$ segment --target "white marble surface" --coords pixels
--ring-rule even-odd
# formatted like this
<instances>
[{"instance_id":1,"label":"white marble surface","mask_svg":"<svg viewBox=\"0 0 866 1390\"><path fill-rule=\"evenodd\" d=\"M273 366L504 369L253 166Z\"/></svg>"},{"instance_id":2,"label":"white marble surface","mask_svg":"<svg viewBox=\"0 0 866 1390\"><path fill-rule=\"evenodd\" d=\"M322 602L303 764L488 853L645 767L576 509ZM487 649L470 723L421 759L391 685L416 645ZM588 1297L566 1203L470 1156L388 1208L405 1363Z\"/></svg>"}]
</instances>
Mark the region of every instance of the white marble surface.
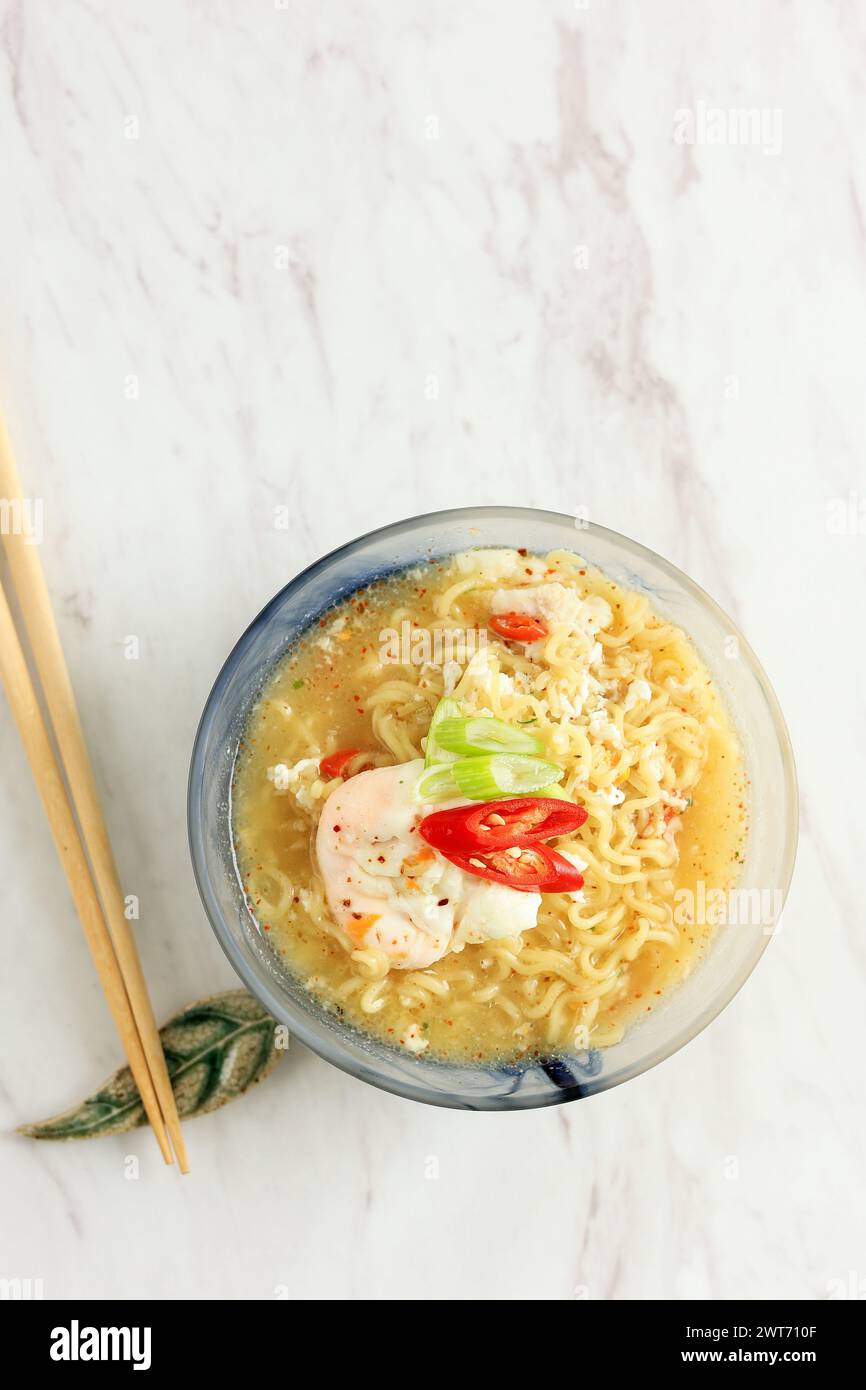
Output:
<instances>
[{"instance_id":1,"label":"white marble surface","mask_svg":"<svg viewBox=\"0 0 866 1390\"><path fill-rule=\"evenodd\" d=\"M0 1276L42 1278L46 1296L481 1298L807 1297L866 1287L866 1216L862 1200L864 1007L862 767L866 534L828 527L828 502L866 493L866 167L863 152L866 10L855 2L520 0L289 0L4 2L0 4L0 138L3 162L0 391L28 491L45 499L43 554L125 881L143 905L138 937L158 1014L234 982L200 909L185 847L185 785L192 734L216 669L247 620L288 577L321 553L376 524L431 508L492 501L577 509L660 550L712 592L744 627L774 680L796 743L805 821L784 930L739 998L705 1034L650 1075L584 1104L507 1117L440 1112L376 1093L298 1048L272 1080L236 1106L188 1126L192 1176L163 1169L149 1134L74 1146L37 1146L14 1135L15 1124L63 1109L113 1068L119 1052L4 701L0 707L3 1015ZM677 144L677 110L766 109L766 145ZM128 1153L141 1155L140 1180L123 1178ZM280 504L293 512L289 533L272 525ZM127 636L140 638L140 660L124 659Z\"/></svg>"}]
</instances>

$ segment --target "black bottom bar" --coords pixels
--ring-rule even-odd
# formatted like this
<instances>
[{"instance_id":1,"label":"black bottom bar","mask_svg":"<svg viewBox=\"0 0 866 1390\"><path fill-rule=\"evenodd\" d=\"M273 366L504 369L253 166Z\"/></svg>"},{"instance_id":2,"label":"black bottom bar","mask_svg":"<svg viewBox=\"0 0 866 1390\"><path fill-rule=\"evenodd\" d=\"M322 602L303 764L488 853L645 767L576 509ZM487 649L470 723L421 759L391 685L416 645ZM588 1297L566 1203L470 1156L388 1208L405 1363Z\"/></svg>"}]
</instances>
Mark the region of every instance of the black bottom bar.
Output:
<instances>
[{"instance_id":1,"label":"black bottom bar","mask_svg":"<svg viewBox=\"0 0 866 1390\"><path fill-rule=\"evenodd\" d=\"M664 1373L671 1369L759 1367L771 1370L793 1366L819 1368L824 1373L849 1366L855 1356L863 1308L858 1299L841 1299L835 1302L592 1302L584 1299L565 1303L542 1319L530 1306L518 1324L505 1314L522 1352L527 1352L534 1327L542 1338L566 1332L575 1371L580 1372L582 1338L591 1336L594 1360L603 1344L609 1348L610 1366L618 1372ZM189 1302L57 1302L8 1298L0 1302L0 1313L7 1342L33 1371L95 1375L101 1370L141 1375L178 1369L224 1373L239 1355L248 1356L259 1376L263 1370L290 1371L295 1320L282 1300L264 1318L260 1302L234 1302L230 1318L214 1319L212 1302L194 1312ZM487 1320L478 1324L478 1351L494 1362L504 1346L501 1324ZM390 1321L389 1342L407 1345L411 1320ZM351 1318L350 1309L344 1309L339 1318ZM452 1359L443 1345L442 1358Z\"/></svg>"}]
</instances>

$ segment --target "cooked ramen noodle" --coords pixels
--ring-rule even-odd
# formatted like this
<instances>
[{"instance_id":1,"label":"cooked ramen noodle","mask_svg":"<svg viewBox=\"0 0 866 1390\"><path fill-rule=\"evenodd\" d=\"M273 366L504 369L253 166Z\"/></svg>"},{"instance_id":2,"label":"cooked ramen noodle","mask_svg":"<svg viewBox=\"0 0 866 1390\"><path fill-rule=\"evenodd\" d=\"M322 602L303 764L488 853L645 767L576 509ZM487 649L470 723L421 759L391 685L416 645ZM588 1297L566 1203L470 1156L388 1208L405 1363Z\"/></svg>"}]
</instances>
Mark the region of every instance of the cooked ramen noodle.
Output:
<instances>
[{"instance_id":1,"label":"cooked ramen noodle","mask_svg":"<svg viewBox=\"0 0 866 1390\"><path fill-rule=\"evenodd\" d=\"M567 550L536 558L519 551L480 549L374 581L333 608L290 647L261 692L238 752L232 795L235 853L254 922L322 1007L367 1033L414 1054L458 1060L534 1058L612 1045L698 964L713 931L680 906L693 894L734 887L747 831L747 785L741 747L708 670L685 634L658 615L645 595L622 588Z\"/></svg>"}]
</instances>

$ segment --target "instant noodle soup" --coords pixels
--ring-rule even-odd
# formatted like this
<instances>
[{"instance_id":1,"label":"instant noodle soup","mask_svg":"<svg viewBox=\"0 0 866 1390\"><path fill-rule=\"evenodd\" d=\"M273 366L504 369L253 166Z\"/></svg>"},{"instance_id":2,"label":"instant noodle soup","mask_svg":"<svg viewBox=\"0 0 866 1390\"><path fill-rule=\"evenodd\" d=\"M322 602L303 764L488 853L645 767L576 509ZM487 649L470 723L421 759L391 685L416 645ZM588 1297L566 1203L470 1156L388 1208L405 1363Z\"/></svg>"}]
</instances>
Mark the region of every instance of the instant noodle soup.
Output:
<instances>
[{"instance_id":1,"label":"instant noodle soup","mask_svg":"<svg viewBox=\"0 0 866 1390\"><path fill-rule=\"evenodd\" d=\"M696 897L734 888L746 832L746 781L741 748L708 670L684 633L655 614L645 595L622 589L568 551L537 557L510 550L476 550L389 577L352 594L293 645L271 677L250 717L233 783L233 830L247 901L262 931L321 1004L363 1030L411 1052L467 1060L537 1056L610 1045L699 963L713 929L693 919ZM440 811L451 812L463 849L425 838ZM524 799L535 827L517 835ZM548 808L557 801L573 810L556 819ZM570 829L548 836L546 830L568 822Z\"/></svg>"}]
</instances>

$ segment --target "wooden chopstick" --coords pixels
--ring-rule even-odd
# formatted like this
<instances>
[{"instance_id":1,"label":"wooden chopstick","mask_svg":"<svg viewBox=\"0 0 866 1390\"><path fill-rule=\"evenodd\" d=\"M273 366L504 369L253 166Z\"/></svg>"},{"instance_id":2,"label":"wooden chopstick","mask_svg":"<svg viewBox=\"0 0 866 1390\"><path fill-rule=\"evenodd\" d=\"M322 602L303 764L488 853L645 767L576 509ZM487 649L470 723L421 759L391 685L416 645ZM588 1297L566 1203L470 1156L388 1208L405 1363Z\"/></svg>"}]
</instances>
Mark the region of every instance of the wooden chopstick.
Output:
<instances>
[{"instance_id":1,"label":"wooden chopstick","mask_svg":"<svg viewBox=\"0 0 866 1390\"><path fill-rule=\"evenodd\" d=\"M150 1106L128 1048L126 1052L150 1120L165 1155L163 1118L183 1174L189 1171L183 1135L159 1035L135 942L125 912L125 903L51 603L36 545L26 543L25 536L7 534L4 538L19 605L42 684L44 695L104 913L98 913L101 933L109 950L113 947L123 995L144 1061ZM21 505L22 494L4 422L0 416L0 495ZM40 753L35 770L38 779L45 762ZM11 631L23 661L13 624ZM91 941L91 948L99 970L99 961ZM93 882L88 871L87 880L92 893ZM42 733L47 736L41 716Z\"/></svg>"},{"instance_id":2,"label":"wooden chopstick","mask_svg":"<svg viewBox=\"0 0 866 1390\"><path fill-rule=\"evenodd\" d=\"M167 1164L173 1160L155 1091L114 950L106 927L62 778L52 747L2 585L0 585L0 674L39 790L59 856L104 992L140 1094Z\"/></svg>"}]
</instances>

